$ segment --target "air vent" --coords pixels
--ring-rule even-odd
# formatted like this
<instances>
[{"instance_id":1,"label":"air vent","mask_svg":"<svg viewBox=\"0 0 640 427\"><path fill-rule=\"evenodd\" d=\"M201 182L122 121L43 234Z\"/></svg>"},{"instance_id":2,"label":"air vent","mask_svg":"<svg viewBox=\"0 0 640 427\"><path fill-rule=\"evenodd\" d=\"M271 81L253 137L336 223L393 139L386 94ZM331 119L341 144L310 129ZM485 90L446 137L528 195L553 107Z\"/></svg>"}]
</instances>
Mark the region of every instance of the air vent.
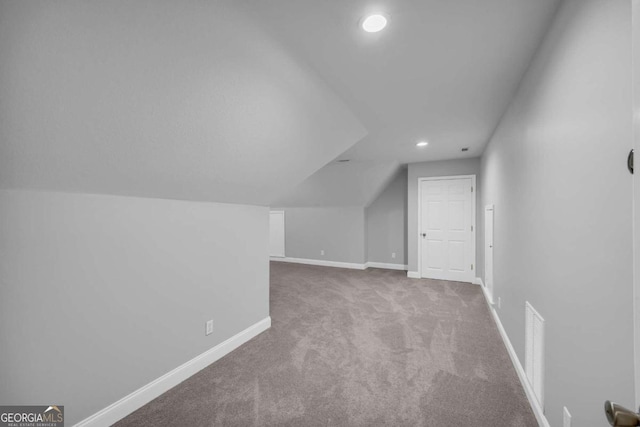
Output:
<instances>
[{"instance_id":1,"label":"air vent","mask_svg":"<svg viewBox=\"0 0 640 427\"><path fill-rule=\"evenodd\" d=\"M469 148L467 147L461 149L462 152L466 152L469 151Z\"/></svg>"},{"instance_id":2,"label":"air vent","mask_svg":"<svg viewBox=\"0 0 640 427\"><path fill-rule=\"evenodd\" d=\"M340 163L343 163L350 162L350 159L341 159L336 162Z\"/></svg>"}]
</instances>

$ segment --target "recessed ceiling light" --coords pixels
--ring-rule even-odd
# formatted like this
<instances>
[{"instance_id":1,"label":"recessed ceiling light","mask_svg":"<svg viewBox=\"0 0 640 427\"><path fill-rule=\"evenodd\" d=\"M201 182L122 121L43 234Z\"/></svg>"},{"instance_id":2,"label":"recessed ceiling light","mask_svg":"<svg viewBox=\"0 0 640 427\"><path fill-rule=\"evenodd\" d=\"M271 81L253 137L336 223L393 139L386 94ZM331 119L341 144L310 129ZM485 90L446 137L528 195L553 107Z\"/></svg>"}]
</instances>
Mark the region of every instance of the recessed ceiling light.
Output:
<instances>
[{"instance_id":1,"label":"recessed ceiling light","mask_svg":"<svg viewBox=\"0 0 640 427\"><path fill-rule=\"evenodd\" d=\"M428 144L429 143L425 141L421 141L416 144L417 147L426 147Z\"/></svg>"},{"instance_id":2,"label":"recessed ceiling light","mask_svg":"<svg viewBox=\"0 0 640 427\"><path fill-rule=\"evenodd\" d=\"M369 32L378 32L385 28L387 24L387 20L386 17L380 14L374 14L366 17L362 22L362 27L364 31Z\"/></svg>"}]
</instances>

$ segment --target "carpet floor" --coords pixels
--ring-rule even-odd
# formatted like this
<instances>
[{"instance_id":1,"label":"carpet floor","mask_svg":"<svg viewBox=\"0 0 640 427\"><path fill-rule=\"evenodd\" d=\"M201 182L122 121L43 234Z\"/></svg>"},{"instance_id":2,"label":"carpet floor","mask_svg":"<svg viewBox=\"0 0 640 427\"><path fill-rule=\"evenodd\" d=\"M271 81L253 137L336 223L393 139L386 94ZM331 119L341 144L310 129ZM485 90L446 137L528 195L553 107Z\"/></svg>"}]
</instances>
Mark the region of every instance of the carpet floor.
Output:
<instances>
[{"instance_id":1,"label":"carpet floor","mask_svg":"<svg viewBox=\"0 0 640 427\"><path fill-rule=\"evenodd\" d=\"M522 427L538 425L478 285L454 282L408 279L404 272L376 269L362 271L271 262L271 304L272 328L260 335L117 423L117 427L142 426L426 426Z\"/></svg>"}]
</instances>

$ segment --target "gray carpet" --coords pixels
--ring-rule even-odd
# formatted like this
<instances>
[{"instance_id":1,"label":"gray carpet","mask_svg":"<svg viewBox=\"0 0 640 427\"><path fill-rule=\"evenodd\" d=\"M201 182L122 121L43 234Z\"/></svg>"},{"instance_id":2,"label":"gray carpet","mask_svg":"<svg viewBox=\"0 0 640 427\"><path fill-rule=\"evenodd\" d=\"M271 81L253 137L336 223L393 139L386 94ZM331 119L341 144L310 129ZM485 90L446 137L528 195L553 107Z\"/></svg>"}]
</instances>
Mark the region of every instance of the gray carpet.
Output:
<instances>
[{"instance_id":1,"label":"gray carpet","mask_svg":"<svg viewBox=\"0 0 640 427\"><path fill-rule=\"evenodd\" d=\"M361 271L271 262L271 306L272 328L117 423L118 427L133 426L470 426L477 427L538 426L478 286L454 282L407 279L404 272L374 269Z\"/></svg>"}]
</instances>

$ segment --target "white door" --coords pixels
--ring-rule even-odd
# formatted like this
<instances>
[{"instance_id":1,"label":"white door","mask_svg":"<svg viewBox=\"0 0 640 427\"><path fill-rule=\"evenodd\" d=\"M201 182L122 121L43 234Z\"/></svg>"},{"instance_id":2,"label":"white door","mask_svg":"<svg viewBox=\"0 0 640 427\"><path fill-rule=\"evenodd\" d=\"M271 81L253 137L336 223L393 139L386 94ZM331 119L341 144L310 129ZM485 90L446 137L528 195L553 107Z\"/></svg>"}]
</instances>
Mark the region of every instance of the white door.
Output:
<instances>
[{"instance_id":1,"label":"white door","mask_svg":"<svg viewBox=\"0 0 640 427\"><path fill-rule=\"evenodd\" d=\"M424 178L420 180L420 277L438 279L469 282L473 281L474 276L473 267L475 260L473 244L474 207L472 194L474 181L471 177L457 178L430 179Z\"/></svg>"},{"instance_id":2,"label":"white door","mask_svg":"<svg viewBox=\"0 0 640 427\"><path fill-rule=\"evenodd\" d=\"M270 211L270 257L285 257L285 234L284 211Z\"/></svg>"},{"instance_id":3,"label":"white door","mask_svg":"<svg viewBox=\"0 0 640 427\"><path fill-rule=\"evenodd\" d=\"M636 406L640 404L640 172L637 161L640 156L640 0L634 0L632 4L632 13L633 17L632 21L633 53L633 106L634 112L633 116L634 120L634 164L633 185L634 245L633 255L634 261L634 306L635 314L634 318L635 364L635 382Z\"/></svg>"},{"instance_id":4,"label":"white door","mask_svg":"<svg viewBox=\"0 0 640 427\"><path fill-rule=\"evenodd\" d=\"M487 205L485 208L485 245L485 279L484 283L491 302L493 299L493 285L494 281L493 272L493 263L494 258L493 254L494 242L494 205Z\"/></svg>"}]
</instances>

